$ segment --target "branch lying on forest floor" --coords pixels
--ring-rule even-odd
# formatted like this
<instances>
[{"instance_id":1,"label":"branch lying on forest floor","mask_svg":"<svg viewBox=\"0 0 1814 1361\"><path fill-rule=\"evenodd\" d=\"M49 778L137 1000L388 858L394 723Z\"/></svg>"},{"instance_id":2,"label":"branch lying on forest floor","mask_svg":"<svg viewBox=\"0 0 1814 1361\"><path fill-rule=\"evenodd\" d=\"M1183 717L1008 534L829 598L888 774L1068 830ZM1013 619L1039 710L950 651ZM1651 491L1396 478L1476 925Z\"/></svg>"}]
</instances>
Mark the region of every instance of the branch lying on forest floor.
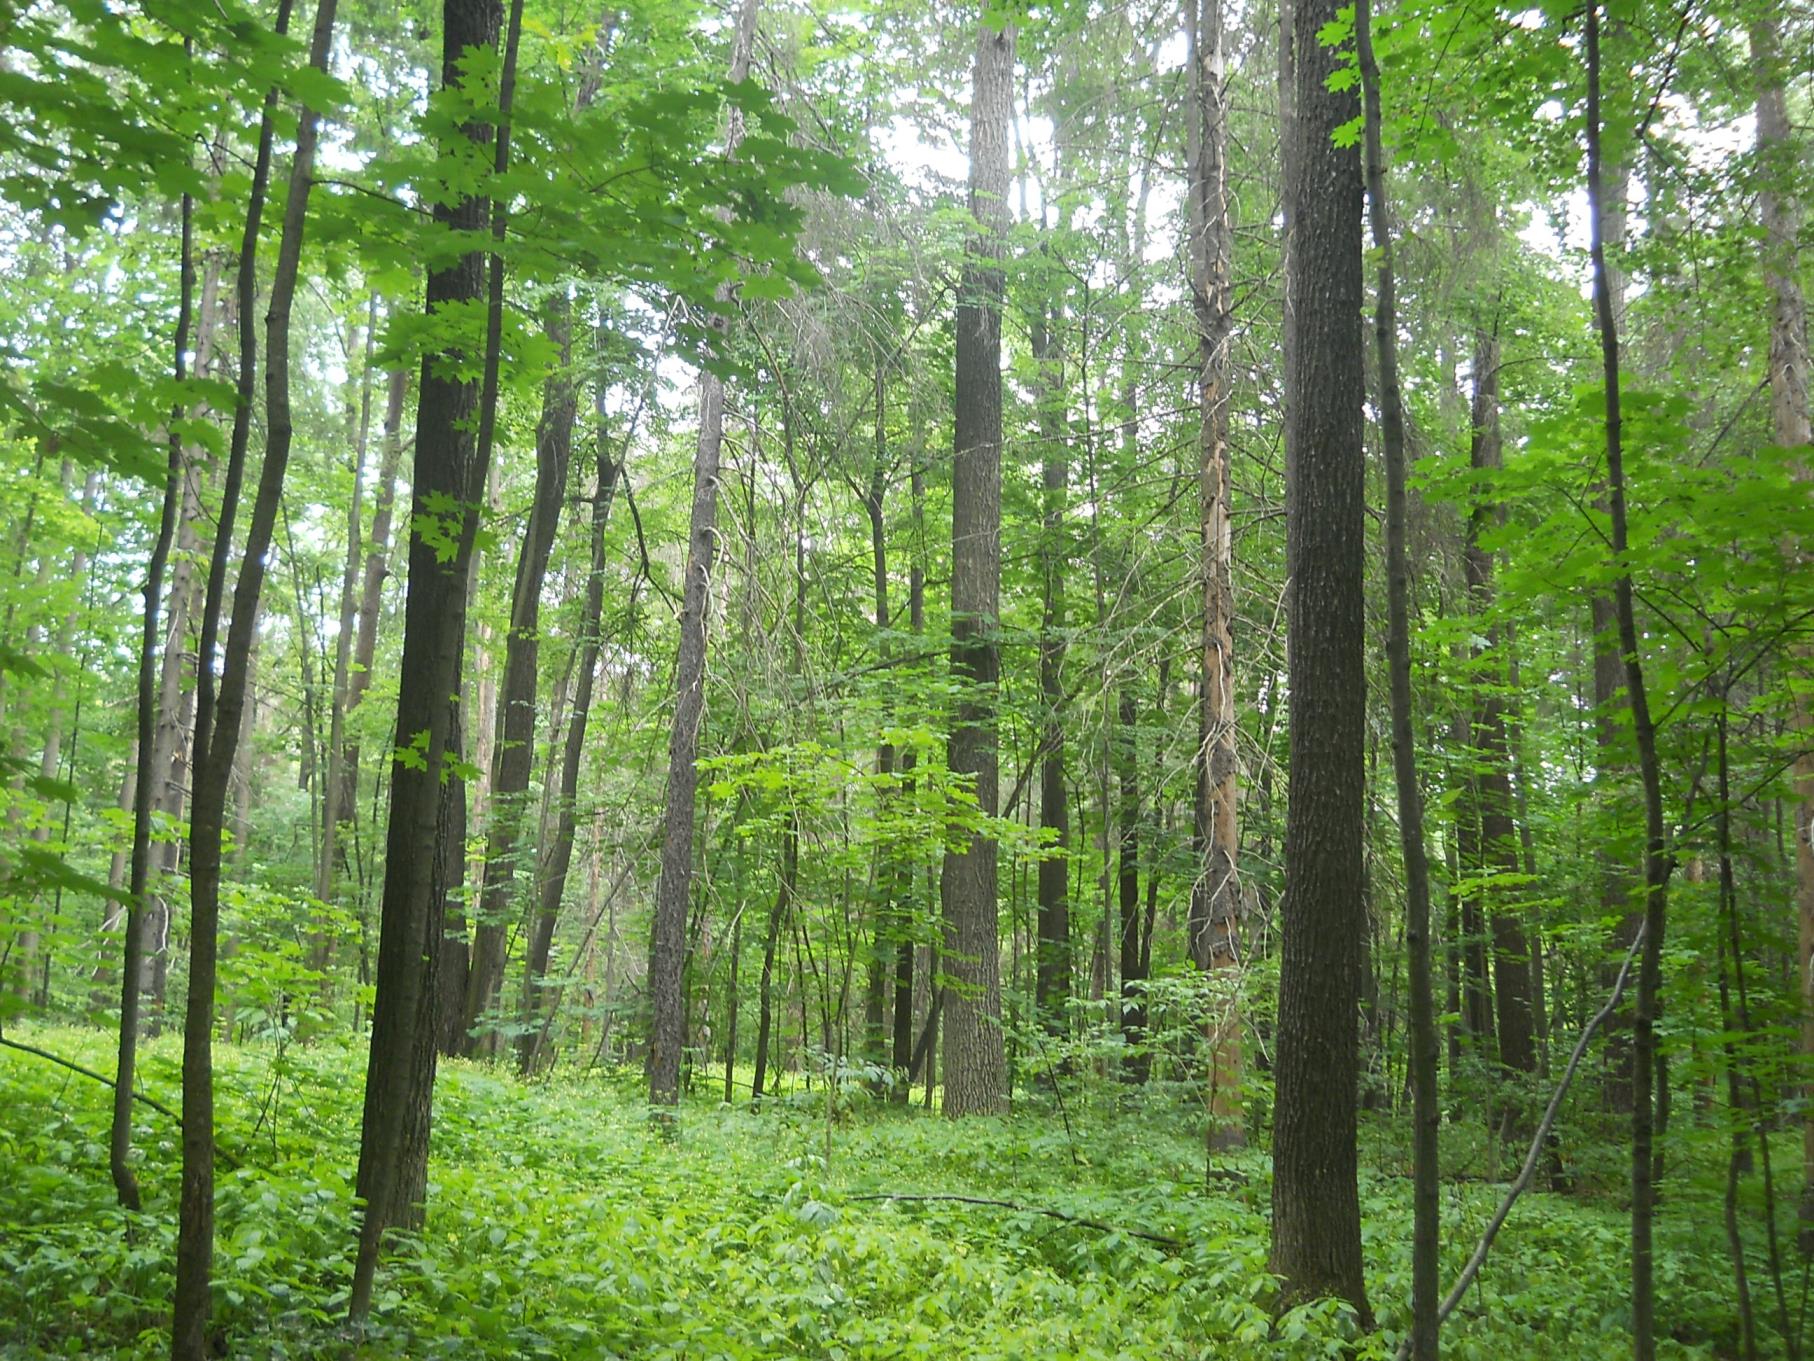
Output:
<instances>
[{"instance_id":1,"label":"branch lying on forest floor","mask_svg":"<svg viewBox=\"0 0 1814 1361\"><path fill-rule=\"evenodd\" d=\"M1004 1209L1052 1218L1074 1225L1154 1243L1175 1251L1180 1251L1186 1246L1182 1240L1154 1232L1131 1228L1044 1207L1025 1205L1004 1200L955 1194L874 1193L847 1197L854 1202L943 1202Z\"/></svg>"},{"instance_id":2,"label":"branch lying on forest floor","mask_svg":"<svg viewBox=\"0 0 1814 1361\"><path fill-rule=\"evenodd\" d=\"M1625 955L1608 1000L1584 1026L1536 1130L1520 1173L1507 1191L1466 1264L1439 1307L1437 1321L1439 1328L1453 1313L1484 1264L1492 1244L1516 1200L1530 1185L1562 1102L1579 1067L1591 1039L1618 1006L1624 994L1633 963L1647 935L1647 924L1641 924ZM1395 1353L1395 1361L1408 1361L1412 1339L1408 1331Z\"/></svg>"},{"instance_id":3,"label":"branch lying on forest floor","mask_svg":"<svg viewBox=\"0 0 1814 1361\"><path fill-rule=\"evenodd\" d=\"M0 1046L38 1057L112 1088L118 1087L115 1080L53 1052L0 1035ZM134 1090L131 1094L134 1099L180 1124L182 1114L143 1092ZM216 1142L216 1155L228 1168L238 1168L239 1160Z\"/></svg>"}]
</instances>

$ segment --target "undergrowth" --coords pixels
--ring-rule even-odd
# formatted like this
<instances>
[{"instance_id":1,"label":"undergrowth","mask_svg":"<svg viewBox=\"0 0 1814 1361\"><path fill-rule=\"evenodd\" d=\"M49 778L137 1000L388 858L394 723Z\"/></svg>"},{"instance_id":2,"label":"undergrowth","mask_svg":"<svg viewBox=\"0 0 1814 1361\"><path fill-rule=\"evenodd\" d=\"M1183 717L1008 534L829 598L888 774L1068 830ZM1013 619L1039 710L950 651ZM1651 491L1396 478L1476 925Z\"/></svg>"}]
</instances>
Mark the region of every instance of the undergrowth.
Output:
<instances>
[{"instance_id":1,"label":"undergrowth","mask_svg":"<svg viewBox=\"0 0 1814 1361\"><path fill-rule=\"evenodd\" d=\"M250 1358L1023 1358L1388 1357L1404 1325L1409 1283L1409 1193L1396 1150L1379 1138L1362 1173L1368 1284L1381 1329L1361 1336L1344 1308L1325 1302L1275 1320L1266 1265L1269 1163L1258 1151L1222 1158L1207 1188L1197 1127L1183 1106L1108 1109L1110 1099L957 1124L857 1097L828 1126L822 1093L796 1093L759 1109L689 1103L673 1136L651 1125L632 1075L566 1074L530 1086L478 1065L444 1063L438 1087L427 1229L395 1244L382 1273L371 1325L357 1338L343 1324L354 1242L352 1193L363 1049L323 1045L216 1050L222 1150L215 1273L218 1340L229 1355ZM0 1049L0 1355L154 1356L165 1354L178 1173L177 1129L167 1117L139 1107L138 1158L147 1211L130 1217L115 1205L106 1159L109 1090L38 1058ZM1445 1355L1458 1359L1627 1356L1625 1215L1611 1197L1530 1195L1515 1211L1476 1290L1445 1332ZM1716 1210L1692 1178L1682 1178L1665 1203L1658 1280L1669 1357L1732 1355L1729 1276ZM1444 1187L1445 1281L1466 1257L1502 1188L1471 1181ZM28 1037L51 1050L110 1072L108 1036L64 1029ZM143 1088L175 1106L179 1050L168 1037L145 1046ZM1011 1206L879 1197L968 1196Z\"/></svg>"}]
</instances>

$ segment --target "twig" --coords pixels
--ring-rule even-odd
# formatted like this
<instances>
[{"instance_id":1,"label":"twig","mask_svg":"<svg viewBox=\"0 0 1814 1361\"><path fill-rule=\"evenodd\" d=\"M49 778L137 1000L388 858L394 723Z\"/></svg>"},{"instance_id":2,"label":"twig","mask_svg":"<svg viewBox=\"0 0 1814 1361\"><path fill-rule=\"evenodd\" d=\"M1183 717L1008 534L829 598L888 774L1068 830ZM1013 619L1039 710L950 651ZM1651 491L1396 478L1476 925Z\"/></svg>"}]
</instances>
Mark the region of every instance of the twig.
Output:
<instances>
[{"instance_id":1,"label":"twig","mask_svg":"<svg viewBox=\"0 0 1814 1361\"><path fill-rule=\"evenodd\" d=\"M1157 1244L1175 1251L1182 1251L1186 1244L1177 1238L1149 1231L1129 1228L1044 1207L1024 1205L1010 1201L954 1194L875 1193L848 1197L855 1202L945 1202L1004 1209L1053 1218L1073 1225L1121 1235Z\"/></svg>"},{"instance_id":2,"label":"twig","mask_svg":"<svg viewBox=\"0 0 1814 1361\"><path fill-rule=\"evenodd\" d=\"M0 1046L39 1057L112 1088L118 1087L115 1080L55 1053L0 1035ZM133 1098L172 1120L181 1121L180 1113L145 1093L135 1090L131 1094ZM230 1168L238 1168L239 1160L217 1144L216 1152L221 1161Z\"/></svg>"},{"instance_id":3,"label":"twig","mask_svg":"<svg viewBox=\"0 0 1814 1361\"><path fill-rule=\"evenodd\" d=\"M1454 1312L1483 1266L1493 1242L1517 1199L1531 1182L1562 1101L1576 1073L1592 1036L1622 1001L1631 968L1648 932L1642 923L1626 953L1608 1000L1583 1028L1563 1074L1553 1092L1531 1142L1530 1149L1517 1179L1511 1184L1471 1256L1438 1309L1437 1324L1439 1328ZM1410 1352L1411 1340L1408 1332L1395 1354L1395 1361L1406 1361Z\"/></svg>"}]
</instances>

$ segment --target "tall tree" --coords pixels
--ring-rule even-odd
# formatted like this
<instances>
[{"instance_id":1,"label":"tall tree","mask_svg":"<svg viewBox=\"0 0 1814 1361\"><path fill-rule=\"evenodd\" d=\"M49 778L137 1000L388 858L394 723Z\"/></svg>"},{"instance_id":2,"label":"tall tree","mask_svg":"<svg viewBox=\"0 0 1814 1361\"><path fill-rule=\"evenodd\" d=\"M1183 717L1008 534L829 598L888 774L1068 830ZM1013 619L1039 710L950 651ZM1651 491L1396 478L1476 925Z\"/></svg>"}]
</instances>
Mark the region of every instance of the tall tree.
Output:
<instances>
[{"instance_id":1,"label":"tall tree","mask_svg":"<svg viewBox=\"0 0 1814 1361\"><path fill-rule=\"evenodd\" d=\"M504 974L506 929L524 898L518 889L520 844L534 761L539 672L541 595L563 503L577 411L577 391L571 372L571 308L563 289L555 291L546 305L543 333L558 355L555 369L544 383L542 410L535 434L535 488L515 573L502 686L498 694L492 757L489 828L482 893L474 930L470 970L466 983L462 1032L465 1051L496 1052L499 1031L494 1022L480 1038L483 1018L497 1009ZM531 977L545 968L546 955L530 964Z\"/></svg>"},{"instance_id":2,"label":"tall tree","mask_svg":"<svg viewBox=\"0 0 1814 1361\"><path fill-rule=\"evenodd\" d=\"M1233 666L1233 552L1229 426L1233 235L1227 181L1228 96L1222 0L1185 0L1193 108L1187 128L1193 310L1198 340L1198 488L1201 607L1194 837L1199 863L1190 902L1189 941L1191 958L1202 971L1236 967L1242 891L1238 871L1238 758ZM1211 1025L1210 1140L1215 1147L1238 1146L1242 1141L1240 1020L1231 997Z\"/></svg>"},{"instance_id":3,"label":"tall tree","mask_svg":"<svg viewBox=\"0 0 1814 1361\"><path fill-rule=\"evenodd\" d=\"M1371 1322L1362 1273L1356 1139L1357 1024L1366 920L1363 880L1365 702L1363 560L1364 534L1361 203L1361 162L1354 148L1335 145L1335 134L1361 113L1354 88L1329 89L1341 59L1318 35L1338 20L1336 0L1293 0L1293 110L1286 134L1284 183L1287 217L1285 438L1289 647L1289 776L1275 1073L1271 1266L1290 1301L1339 1296Z\"/></svg>"},{"instance_id":4,"label":"tall tree","mask_svg":"<svg viewBox=\"0 0 1814 1361\"><path fill-rule=\"evenodd\" d=\"M1799 243L1803 215L1796 174L1800 158L1787 102L1779 20L1768 16L1753 21L1748 34L1756 91L1756 137L1762 172L1758 200L1764 230L1763 271L1771 302L1769 357L1773 441L1784 448L1804 448L1814 441L1810 425L1810 371L1806 303L1798 281ZM1796 891L1802 1011L1801 1050L1804 1060L1814 1059L1814 856L1814 702L1803 696L1790 715L1798 749L1793 768ZM1814 1104L1803 1103L1803 1186L1799 1208L1801 1252L1814 1256ZM1802 462L1803 479L1814 478L1814 467Z\"/></svg>"},{"instance_id":5,"label":"tall tree","mask_svg":"<svg viewBox=\"0 0 1814 1361\"><path fill-rule=\"evenodd\" d=\"M652 1010L648 1068L650 1102L662 1107L677 1104L685 1024L683 986L688 912L692 887L699 739L704 715L705 669L711 571L715 553L718 486L723 436L725 393L723 378L709 367L700 372L700 406L675 685L675 706L670 739L659 880L649 959L648 987ZM728 77L734 85L748 78L756 31L758 0L743 0L733 41ZM741 110L730 107L726 135L727 153L734 153L744 134ZM710 319L715 344L721 349L728 332L728 318L720 311ZM720 289L720 305L730 302L729 285Z\"/></svg>"},{"instance_id":6,"label":"tall tree","mask_svg":"<svg viewBox=\"0 0 1814 1361\"><path fill-rule=\"evenodd\" d=\"M138 655L130 865L125 914L120 1016L109 1150L110 1170L121 1206L136 1213L140 1208L140 1192L131 1162L132 1107L140 1016L142 956L151 855L152 787L155 778L159 613L163 578L171 546L184 478L184 457L180 422L184 411L180 403L171 412L168 461L158 529L147 566ZM173 374L179 387L185 380L195 281L193 199L185 192L180 207L179 300L173 347Z\"/></svg>"},{"instance_id":7,"label":"tall tree","mask_svg":"<svg viewBox=\"0 0 1814 1361\"><path fill-rule=\"evenodd\" d=\"M1372 45L1370 0L1357 0L1357 53L1363 85L1365 163L1372 241L1379 260L1374 314L1381 436L1387 485L1386 548L1388 598L1388 655L1392 740L1399 826L1404 864L1410 1024L1409 1080L1413 1104L1413 1235L1411 1361L1437 1361L1439 1350L1439 1138L1441 1114L1437 1082L1438 1038L1433 1002L1429 873L1422 797L1416 765L1410 642L1410 575L1407 546L1407 468L1403 406L1398 370L1395 256L1384 162L1380 76Z\"/></svg>"},{"instance_id":8,"label":"tall tree","mask_svg":"<svg viewBox=\"0 0 1814 1361\"><path fill-rule=\"evenodd\" d=\"M973 74L970 138L969 210L974 224L967 247L956 320L952 551L952 670L963 685L950 734L948 764L953 776L973 779L978 811L984 818L996 815L999 795L995 688L999 677L999 615L1002 427L1001 312L1006 280L1001 260L1008 232L1009 148L1016 33L1010 23L995 29L986 21L979 27ZM1002 1032L997 904L997 845L991 833L971 834L961 849L947 850L941 880L947 998L943 1007L945 1112L952 1117L995 1112L1005 1097L1006 1065Z\"/></svg>"},{"instance_id":9,"label":"tall tree","mask_svg":"<svg viewBox=\"0 0 1814 1361\"><path fill-rule=\"evenodd\" d=\"M1649 709L1635 617L1624 466L1619 334L1606 258L1603 213L1605 182L1602 148L1600 11L1597 0L1590 0L1586 10L1586 167L1594 309L1599 335L1604 391L1604 428L1615 611L1626 693L1638 755L1645 821L1643 945L1634 1010L1632 1057L1631 1302L1635 1361L1654 1361L1653 1177L1655 1020L1660 990L1660 966L1670 872L1655 729Z\"/></svg>"},{"instance_id":10,"label":"tall tree","mask_svg":"<svg viewBox=\"0 0 1814 1361\"><path fill-rule=\"evenodd\" d=\"M388 1227L416 1221L425 1187L427 1146L436 1058L436 1004L455 789L443 772L458 743L456 701L464 652L468 577L487 475L479 429L482 384L472 378L475 338L459 318L472 312L486 295L486 255L473 246L491 221L489 200L469 191L434 207L435 223L470 247L428 272L425 310L441 329L440 349L424 355L411 482L413 504L376 978L356 1189L365 1206L349 1306L351 1319L361 1322L369 1311L379 1248ZM467 67L472 56L499 43L501 0L444 0L441 87L482 108ZM521 0L515 0L504 59L498 128L478 120L461 125L458 137L477 147L507 145L505 101L512 76ZM451 143L437 149L449 169L476 154Z\"/></svg>"},{"instance_id":11,"label":"tall tree","mask_svg":"<svg viewBox=\"0 0 1814 1361\"><path fill-rule=\"evenodd\" d=\"M1478 822L1475 864L1464 865L1462 873L1505 880L1516 878L1519 866L1511 784L1500 626L1489 622L1475 633L1484 640L1475 646L1476 687L1469 727L1477 765L1473 781ZM1485 540L1499 518L1486 482L1502 465L1499 401L1500 341L1495 329L1485 328L1476 337L1470 465L1477 478L1476 503L1467 522L1464 562L1466 581L1476 615L1490 614L1494 604L1494 557ZM1514 911L1490 903L1485 914L1492 938L1493 990L1499 1061L1507 1071L1528 1075L1537 1071L1530 949L1522 920ZM1492 897L1477 888L1471 898Z\"/></svg>"},{"instance_id":12,"label":"tall tree","mask_svg":"<svg viewBox=\"0 0 1814 1361\"><path fill-rule=\"evenodd\" d=\"M226 804L248 698L263 579L281 501L294 429L290 398L290 329L318 136L319 110L303 101L266 316L265 449L235 589L217 697L211 683L212 649L204 647L200 661L190 841L190 960L184 1027L182 1173L171 1352L176 1361L200 1361L209 1354L214 1206L213 1042L223 840ZM204 638L218 628L225 565L231 550L231 516L224 507L211 565ZM309 51L309 65L317 75L327 73L337 0L319 0ZM255 263L255 247L241 256L242 271ZM240 286L243 307L252 286L242 278ZM242 366L241 403L249 402ZM235 425L251 414L242 407Z\"/></svg>"}]
</instances>

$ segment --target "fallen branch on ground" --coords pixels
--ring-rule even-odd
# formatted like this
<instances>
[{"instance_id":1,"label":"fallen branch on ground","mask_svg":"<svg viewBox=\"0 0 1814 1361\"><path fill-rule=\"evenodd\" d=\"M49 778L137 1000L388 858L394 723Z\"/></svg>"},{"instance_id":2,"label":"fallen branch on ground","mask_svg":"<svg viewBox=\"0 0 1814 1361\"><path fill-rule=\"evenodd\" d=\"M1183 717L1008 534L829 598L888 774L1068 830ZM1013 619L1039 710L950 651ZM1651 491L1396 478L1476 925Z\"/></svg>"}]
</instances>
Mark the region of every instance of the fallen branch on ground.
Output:
<instances>
[{"instance_id":1,"label":"fallen branch on ground","mask_svg":"<svg viewBox=\"0 0 1814 1361\"><path fill-rule=\"evenodd\" d=\"M1048 1208L995 1199L954 1194L876 1193L847 1197L854 1202L945 1202L1004 1209L1052 1218L1077 1226L1151 1242L1180 1252L1185 1246L1184 1242L1170 1236L1109 1223Z\"/></svg>"}]
</instances>

